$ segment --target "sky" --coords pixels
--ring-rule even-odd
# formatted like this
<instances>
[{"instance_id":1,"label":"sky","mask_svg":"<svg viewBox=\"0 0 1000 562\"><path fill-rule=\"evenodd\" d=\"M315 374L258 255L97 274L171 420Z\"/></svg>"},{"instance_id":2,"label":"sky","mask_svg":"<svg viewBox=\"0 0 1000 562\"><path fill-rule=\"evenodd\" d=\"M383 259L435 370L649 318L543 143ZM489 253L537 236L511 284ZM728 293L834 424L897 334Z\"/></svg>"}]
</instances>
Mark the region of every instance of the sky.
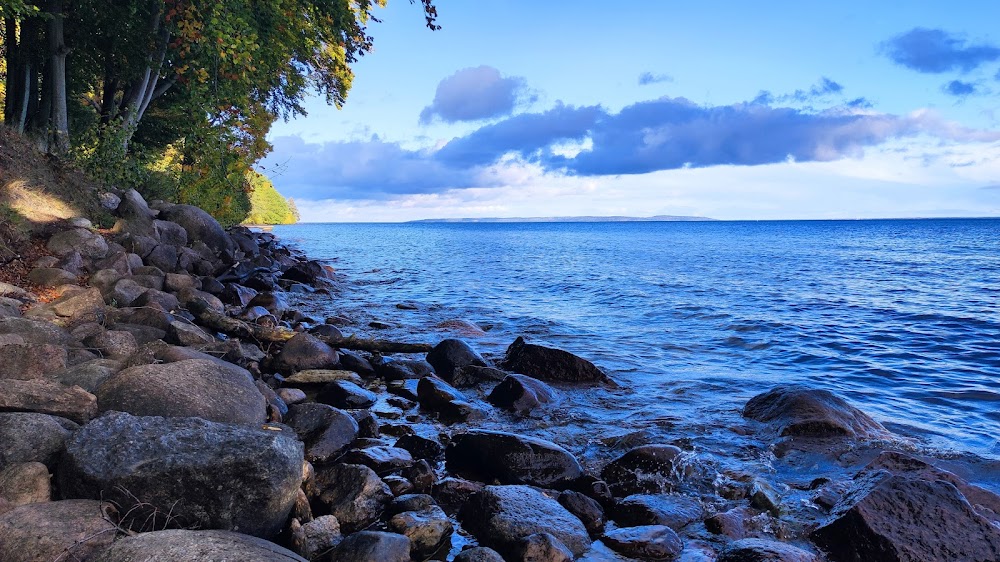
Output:
<instances>
[{"instance_id":1,"label":"sky","mask_svg":"<svg viewBox=\"0 0 1000 562\"><path fill-rule=\"evenodd\" d=\"M269 138L275 149L260 165L281 193L295 200L304 222L391 222L435 218L685 215L734 220L1000 216L1000 6L996 1L784 2L636 0L632 2L505 0L435 0L442 30L426 30L419 1L391 0L369 27L375 49L352 66L357 77L343 110L314 97L306 102L307 115L273 125Z\"/></svg>"}]
</instances>

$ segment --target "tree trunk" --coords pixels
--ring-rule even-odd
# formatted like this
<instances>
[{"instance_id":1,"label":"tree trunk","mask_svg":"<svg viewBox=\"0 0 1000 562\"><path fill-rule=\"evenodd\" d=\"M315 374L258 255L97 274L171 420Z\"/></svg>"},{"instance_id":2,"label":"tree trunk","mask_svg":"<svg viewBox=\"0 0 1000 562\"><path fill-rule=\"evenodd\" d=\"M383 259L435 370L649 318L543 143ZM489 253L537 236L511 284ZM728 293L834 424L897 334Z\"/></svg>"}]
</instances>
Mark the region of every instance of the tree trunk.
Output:
<instances>
[{"instance_id":1,"label":"tree trunk","mask_svg":"<svg viewBox=\"0 0 1000 562\"><path fill-rule=\"evenodd\" d=\"M123 97L121 114L123 118L122 126L125 132L123 148L127 151L128 145L138 125L152 100L161 95L173 84L171 80L160 85L160 74L165 59L169 38L169 31L166 27L161 25L162 6L158 6L153 12L151 20L151 34L155 38L154 51L150 53L141 79L127 88Z\"/></svg>"},{"instance_id":2,"label":"tree trunk","mask_svg":"<svg viewBox=\"0 0 1000 562\"><path fill-rule=\"evenodd\" d=\"M50 11L53 17L49 20L48 33L50 55L46 87L50 89L51 103L48 127L50 140L48 144L49 151L58 154L64 154L68 152L70 147L67 102L66 67L66 60L68 52L64 38L64 22L65 18L62 0L50 0Z\"/></svg>"}]
</instances>

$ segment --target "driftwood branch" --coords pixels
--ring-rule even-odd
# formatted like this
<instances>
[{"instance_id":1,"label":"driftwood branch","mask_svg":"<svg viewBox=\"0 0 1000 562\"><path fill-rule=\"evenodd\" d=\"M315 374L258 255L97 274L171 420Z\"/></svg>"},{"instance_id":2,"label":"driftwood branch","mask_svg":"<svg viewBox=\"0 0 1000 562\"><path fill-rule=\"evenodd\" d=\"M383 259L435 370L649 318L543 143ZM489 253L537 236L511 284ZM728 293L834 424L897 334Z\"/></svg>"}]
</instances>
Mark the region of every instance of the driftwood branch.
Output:
<instances>
[{"instance_id":1,"label":"driftwood branch","mask_svg":"<svg viewBox=\"0 0 1000 562\"><path fill-rule=\"evenodd\" d=\"M244 322L216 312L212 311L204 300L198 299L187 304L188 310L195 315L198 324L229 335L269 342L285 342L295 336L296 332L283 328L262 326ZM419 343L406 343L372 339L357 338L353 336L342 338L327 337L313 334L316 338L332 347L382 353L425 353L431 351L432 345Z\"/></svg>"}]
</instances>

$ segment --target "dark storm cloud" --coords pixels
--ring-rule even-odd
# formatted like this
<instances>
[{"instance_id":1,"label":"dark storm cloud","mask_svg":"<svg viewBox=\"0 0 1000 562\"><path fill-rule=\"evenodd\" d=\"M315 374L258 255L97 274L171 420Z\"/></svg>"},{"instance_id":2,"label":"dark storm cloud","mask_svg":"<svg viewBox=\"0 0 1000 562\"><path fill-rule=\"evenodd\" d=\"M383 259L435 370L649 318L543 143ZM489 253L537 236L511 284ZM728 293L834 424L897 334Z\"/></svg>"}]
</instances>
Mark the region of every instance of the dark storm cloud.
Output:
<instances>
[{"instance_id":1,"label":"dark storm cloud","mask_svg":"<svg viewBox=\"0 0 1000 562\"><path fill-rule=\"evenodd\" d=\"M966 40L940 29L915 28L909 31L894 37L881 45L882 51L895 63L922 73L942 73L955 70L966 72L973 70L983 64L1000 59L1000 47L988 44L967 44Z\"/></svg>"},{"instance_id":2,"label":"dark storm cloud","mask_svg":"<svg viewBox=\"0 0 1000 562\"><path fill-rule=\"evenodd\" d=\"M673 82L673 77L665 74L655 74L651 72L644 72L639 75L638 80L638 85L647 85L668 82Z\"/></svg>"},{"instance_id":3,"label":"dark storm cloud","mask_svg":"<svg viewBox=\"0 0 1000 562\"><path fill-rule=\"evenodd\" d=\"M524 79L517 77L503 77L497 68L483 65L478 67L462 69L439 82L433 102L420 113L420 122L426 124L437 118L448 123L480 120L509 115L521 101L532 101Z\"/></svg>"},{"instance_id":4,"label":"dark storm cloud","mask_svg":"<svg viewBox=\"0 0 1000 562\"><path fill-rule=\"evenodd\" d=\"M944 85L942 88L944 92L950 95L958 97L964 97L976 93L976 88L975 84L958 80L952 80Z\"/></svg>"}]
</instances>

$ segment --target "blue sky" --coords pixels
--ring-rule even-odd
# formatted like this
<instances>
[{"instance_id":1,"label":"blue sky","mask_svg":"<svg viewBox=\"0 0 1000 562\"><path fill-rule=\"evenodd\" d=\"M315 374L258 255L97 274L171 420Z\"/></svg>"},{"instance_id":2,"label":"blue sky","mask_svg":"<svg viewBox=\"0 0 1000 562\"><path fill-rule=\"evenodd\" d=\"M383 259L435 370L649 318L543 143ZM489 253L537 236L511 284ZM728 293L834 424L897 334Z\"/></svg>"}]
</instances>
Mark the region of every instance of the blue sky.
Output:
<instances>
[{"instance_id":1,"label":"blue sky","mask_svg":"<svg viewBox=\"0 0 1000 562\"><path fill-rule=\"evenodd\" d=\"M807 219L930 216L1000 216L1000 31L1000 2L677 2L648 0L615 5L606 1L436 0L441 31L426 30L419 4L392 0L370 27L376 49L355 65L356 82L343 110L327 107L319 98L308 102L309 116L275 124L269 138L276 148L262 164L281 193L296 199L305 221L397 221L427 218L598 215L696 215L724 219Z\"/></svg>"}]
</instances>

